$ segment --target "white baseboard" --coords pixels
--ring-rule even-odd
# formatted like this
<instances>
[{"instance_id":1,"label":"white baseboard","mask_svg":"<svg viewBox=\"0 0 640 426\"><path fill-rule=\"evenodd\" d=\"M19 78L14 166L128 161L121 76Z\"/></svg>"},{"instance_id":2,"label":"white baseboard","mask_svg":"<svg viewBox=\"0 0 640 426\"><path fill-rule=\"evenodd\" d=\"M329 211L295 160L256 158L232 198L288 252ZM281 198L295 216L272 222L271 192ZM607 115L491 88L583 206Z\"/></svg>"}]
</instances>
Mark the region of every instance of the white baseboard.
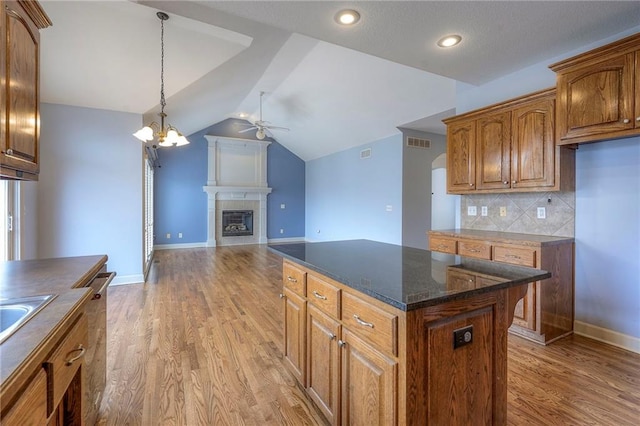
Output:
<instances>
[{"instance_id":1,"label":"white baseboard","mask_svg":"<svg viewBox=\"0 0 640 426\"><path fill-rule=\"evenodd\" d=\"M168 250L174 249L197 248L202 248L207 247L207 242L199 242L197 243L186 243L166 244L162 244L154 245L154 250Z\"/></svg>"},{"instance_id":2,"label":"white baseboard","mask_svg":"<svg viewBox=\"0 0 640 426\"><path fill-rule=\"evenodd\" d=\"M133 275L126 275L124 276L120 275L116 275L110 285L111 286L116 286L120 285L144 283L144 274L135 274Z\"/></svg>"},{"instance_id":3,"label":"white baseboard","mask_svg":"<svg viewBox=\"0 0 640 426\"><path fill-rule=\"evenodd\" d=\"M586 337L596 340L640 354L640 338L624 334L590 324L578 321L574 321L574 333Z\"/></svg>"},{"instance_id":4,"label":"white baseboard","mask_svg":"<svg viewBox=\"0 0 640 426\"><path fill-rule=\"evenodd\" d=\"M268 239L268 243L292 243L305 242L305 238L303 237L294 237L290 238L270 238Z\"/></svg>"}]
</instances>

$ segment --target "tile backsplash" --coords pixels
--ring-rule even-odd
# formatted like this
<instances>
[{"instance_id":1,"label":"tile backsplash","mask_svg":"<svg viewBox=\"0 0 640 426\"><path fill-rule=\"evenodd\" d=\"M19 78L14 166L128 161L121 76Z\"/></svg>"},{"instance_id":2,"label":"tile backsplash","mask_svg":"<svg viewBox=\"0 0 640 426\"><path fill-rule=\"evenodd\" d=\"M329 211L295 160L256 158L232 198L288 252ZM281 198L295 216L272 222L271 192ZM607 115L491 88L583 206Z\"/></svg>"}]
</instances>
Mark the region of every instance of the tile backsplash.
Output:
<instances>
[{"instance_id":1,"label":"tile backsplash","mask_svg":"<svg viewBox=\"0 0 640 426\"><path fill-rule=\"evenodd\" d=\"M478 194L461 196L461 227L467 229L513 232L540 235L549 235L567 237L575 237L575 190L565 192L513 193L491 194ZM546 219L537 219L537 207L545 207L546 213ZM476 216L468 215L469 206L476 206ZM500 216L500 207L506 207L506 216ZM482 216L482 206L487 206L487 216Z\"/></svg>"}]
</instances>

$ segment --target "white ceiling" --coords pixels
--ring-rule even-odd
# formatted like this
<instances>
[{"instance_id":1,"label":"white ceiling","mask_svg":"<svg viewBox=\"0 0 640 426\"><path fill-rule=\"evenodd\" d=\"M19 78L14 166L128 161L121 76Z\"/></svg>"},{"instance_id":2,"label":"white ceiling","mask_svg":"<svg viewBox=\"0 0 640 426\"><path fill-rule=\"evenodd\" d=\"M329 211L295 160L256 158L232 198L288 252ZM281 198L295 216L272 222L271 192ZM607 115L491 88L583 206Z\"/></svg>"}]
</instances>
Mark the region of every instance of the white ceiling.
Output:
<instances>
[{"instance_id":1,"label":"white ceiling","mask_svg":"<svg viewBox=\"0 0 640 426\"><path fill-rule=\"evenodd\" d=\"M637 26L640 21L639 1L559 1L555 2L511 1L410 1L136 1L69 1L41 0L54 25L42 31L42 101L144 114L145 121L154 120L159 109L160 22L154 12L162 9L172 16L165 24L165 91L169 121L187 135L245 111L257 116L259 92L265 90L264 119L291 129L290 133L273 133L277 140L306 161L395 134L398 126L440 133L445 129L439 120L454 113L456 81L477 85ZM341 28L332 20L337 11L346 7L356 8L363 17L353 28ZM435 47L435 40L450 32L463 35L462 45L446 51Z\"/></svg>"}]
</instances>

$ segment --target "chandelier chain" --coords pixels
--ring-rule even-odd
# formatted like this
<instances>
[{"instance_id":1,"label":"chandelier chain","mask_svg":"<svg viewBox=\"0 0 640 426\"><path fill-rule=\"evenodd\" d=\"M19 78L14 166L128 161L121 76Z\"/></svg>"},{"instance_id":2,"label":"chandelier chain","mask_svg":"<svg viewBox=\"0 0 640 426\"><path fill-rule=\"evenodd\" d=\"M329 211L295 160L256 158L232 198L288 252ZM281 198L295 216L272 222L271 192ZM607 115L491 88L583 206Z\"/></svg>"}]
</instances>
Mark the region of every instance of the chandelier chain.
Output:
<instances>
[{"instance_id":1,"label":"chandelier chain","mask_svg":"<svg viewBox=\"0 0 640 426\"><path fill-rule=\"evenodd\" d=\"M166 104L164 90L164 19L161 19L161 77L161 91L160 96L161 112L164 113L164 109Z\"/></svg>"}]
</instances>

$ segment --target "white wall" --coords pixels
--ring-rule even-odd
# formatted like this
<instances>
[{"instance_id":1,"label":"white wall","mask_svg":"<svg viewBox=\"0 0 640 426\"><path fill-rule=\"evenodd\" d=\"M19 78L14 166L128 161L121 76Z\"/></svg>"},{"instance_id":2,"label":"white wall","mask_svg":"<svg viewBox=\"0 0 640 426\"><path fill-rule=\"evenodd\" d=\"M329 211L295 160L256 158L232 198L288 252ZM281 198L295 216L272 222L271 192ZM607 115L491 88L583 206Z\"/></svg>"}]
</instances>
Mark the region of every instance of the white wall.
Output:
<instances>
[{"instance_id":1,"label":"white wall","mask_svg":"<svg viewBox=\"0 0 640 426\"><path fill-rule=\"evenodd\" d=\"M638 206L640 157L638 153L640 137L618 141L581 145L576 154L576 238L575 327L577 332L640 352L640 236L638 230L639 213ZM547 68L550 64L640 31L640 26L618 35L559 57L552 58L479 87L473 87L462 84L458 86L456 113L460 113L555 85L555 74Z\"/></svg>"},{"instance_id":2,"label":"white wall","mask_svg":"<svg viewBox=\"0 0 640 426\"><path fill-rule=\"evenodd\" d=\"M142 212L143 192L143 150L141 144L131 134L142 125L142 115L52 104L41 104L41 168L37 190L37 258L44 258L104 254L109 256L108 269L119 273L114 283L139 282L143 280L143 216Z\"/></svg>"}]
</instances>

